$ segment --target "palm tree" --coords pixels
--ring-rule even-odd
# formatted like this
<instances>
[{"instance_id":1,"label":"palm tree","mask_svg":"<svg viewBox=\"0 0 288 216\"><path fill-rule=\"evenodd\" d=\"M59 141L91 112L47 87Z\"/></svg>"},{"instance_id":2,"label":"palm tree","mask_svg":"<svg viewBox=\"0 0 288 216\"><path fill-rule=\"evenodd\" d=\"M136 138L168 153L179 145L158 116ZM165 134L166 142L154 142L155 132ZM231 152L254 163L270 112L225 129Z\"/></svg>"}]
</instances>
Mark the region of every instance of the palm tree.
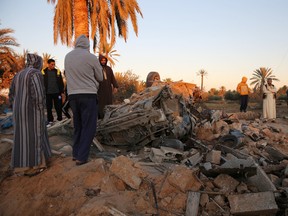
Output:
<instances>
[{"instance_id":1,"label":"palm tree","mask_svg":"<svg viewBox=\"0 0 288 216\"><path fill-rule=\"evenodd\" d=\"M16 62L14 50L11 48L14 46L16 47L20 45L17 43L15 38L8 34L14 33L14 30L13 30L9 28L4 28L6 29L0 29L0 69L5 70L9 70L11 69L11 65L15 63Z\"/></svg>"},{"instance_id":2,"label":"palm tree","mask_svg":"<svg viewBox=\"0 0 288 216\"><path fill-rule=\"evenodd\" d=\"M263 92L263 86L268 77L275 81L279 81L280 80L276 78L275 75L272 75L272 71L271 68L267 68L261 67L258 69L256 69L253 73L253 77L249 79L253 81L249 84L252 85L254 85L254 91L259 90L260 90L261 96Z\"/></svg>"},{"instance_id":3,"label":"palm tree","mask_svg":"<svg viewBox=\"0 0 288 216\"><path fill-rule=\"evenodd\" d=\"M93 39L93 47L95 53L96 41L99 40L100 46L109 42L114 44L116 40L116 25L118 29L118 36L123 38L126 42L128 35L128 29L127 22L130 18L135 34L138 35L138 29L136 13L137 13L144 17L136 0L57 0L47 0L48 3L56 4L54 18L54 43L57 44L59 36L62 43L70 46L72 45L73 35L76 39L79 35L83 34Z\"/></svg>"},{"instance_id":4,"label":"palm tree","mask_svg":"<svg viewBox=\"0 0 288 216\"><path fill-rule=\"evenodd\" d=\"M203 80L204 76L207 76L208 74L209 73L202 69L196 74L201 76L201 91L203 91Z\"/></svg>"}]
</instances>

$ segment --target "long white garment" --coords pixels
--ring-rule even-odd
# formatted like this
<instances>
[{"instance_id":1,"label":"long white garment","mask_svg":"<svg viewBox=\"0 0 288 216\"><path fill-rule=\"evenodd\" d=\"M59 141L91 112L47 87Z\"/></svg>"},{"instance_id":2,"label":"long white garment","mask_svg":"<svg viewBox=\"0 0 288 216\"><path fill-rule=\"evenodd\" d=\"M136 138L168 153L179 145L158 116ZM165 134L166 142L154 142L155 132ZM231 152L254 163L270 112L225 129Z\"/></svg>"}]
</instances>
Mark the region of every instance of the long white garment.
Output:
<instances>
[{"instance_id":1,"label":"long white garment","mask_svg":"<svg viewBox=\"0 0 288 216\"><path fill-rule=\"evenodd\" d=\"M268 119L276 119L276 100L274 97L274 93L278 92L277 91L276 87L273 85L270 86L267 84L263 86L263 93L266 94L266 98L264 99L263 100L263 118Z\"/></svg>"}]
</instances>

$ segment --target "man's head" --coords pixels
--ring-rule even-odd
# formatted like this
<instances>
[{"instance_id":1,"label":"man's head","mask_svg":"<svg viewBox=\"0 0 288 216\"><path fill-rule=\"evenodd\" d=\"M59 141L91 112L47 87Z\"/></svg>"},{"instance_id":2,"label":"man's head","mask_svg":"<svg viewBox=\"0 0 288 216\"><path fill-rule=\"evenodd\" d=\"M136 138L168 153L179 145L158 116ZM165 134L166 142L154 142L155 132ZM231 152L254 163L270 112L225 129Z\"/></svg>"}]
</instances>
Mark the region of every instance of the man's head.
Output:
<instances>
[{"instance_id":1,"label":"man's head","mask_svg":"<svg viewBox=\"0 0 288 216\"><path fill-rule=\"evenodd\" d=\"M267 78L267 82L269 86L270 85L272 84L272 78Z\"/></svg>"},{"instance_id":2,"label":"man's head","mask_svg":"<svg viewBox=\"0 0 288 216\"><path fill-rule=\"evenodd\" d=\"M48 65L48 69L51 70L55 69L55 60L54 59L50 59L47 61Z\"/></svg>"},{"instance_id":3,"label":"man's head","mask_svg":"<svg viewBox=\"0 0 288 216\"><path fill-rule=\"evenodd\" d=\"M104 56L100 54L99 57L99 61L102 66L106 66L107 64L107 58Z\"/></svg>"},{"instance_id":4,"label":"man's head","mask_svg":"<svg viewBox=\"0 0 288 216\"><path fill-rule=\"evenodd\" d=\"M247 81L247 77L243 76L242 79L242 83L246 83Z\"/></svg>"}]
</instances>

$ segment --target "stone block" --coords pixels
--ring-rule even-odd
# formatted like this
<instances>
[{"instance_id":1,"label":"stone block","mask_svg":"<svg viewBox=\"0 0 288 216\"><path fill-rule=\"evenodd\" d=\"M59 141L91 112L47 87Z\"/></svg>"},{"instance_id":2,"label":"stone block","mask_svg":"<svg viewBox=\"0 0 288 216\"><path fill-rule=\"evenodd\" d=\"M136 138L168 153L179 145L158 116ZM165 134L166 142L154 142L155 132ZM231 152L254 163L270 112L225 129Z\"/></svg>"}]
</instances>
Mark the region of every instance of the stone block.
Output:
<instances>
[{"instance_id":1,"label":"stone block","mask_svg":"<svg viewBox=\"0 0 288 216\"><path fill-rule=\"evenodd\" d=\"M277 211L278 211L278 207L275 201L275 198L273 192L268 191L266 192L255 193L251 193L236 195L230 195L229 194L228 199L230 206L230 213L234 215L243 215L248 216L246 215L261 216L267 215L271 216L276 215Z\"/></svg>"},{"instance_id":2,"label":"stone block","mask_svg":"<svg viewBox=\"0 0 288 216\"><path fill-rule=\"evenodd\" d=\"M212 162L210 163L215 164L219 165L220 164L221 156L221 151L213 150L209 152L206 156L206 162Z\"/></svg>"},{"instance_id":3,"label":"stone block","mask_svg":"<svg viewBox=\"0 0 288 216\"><path fill-rule=\"evenodd\" d=\"M230 176L226 174L220 174L215 178L213 182L217 187L221 189L222 192L226 193L230 193L234 191L239 184L239 182Z\"/></svg>"}]
</instances>

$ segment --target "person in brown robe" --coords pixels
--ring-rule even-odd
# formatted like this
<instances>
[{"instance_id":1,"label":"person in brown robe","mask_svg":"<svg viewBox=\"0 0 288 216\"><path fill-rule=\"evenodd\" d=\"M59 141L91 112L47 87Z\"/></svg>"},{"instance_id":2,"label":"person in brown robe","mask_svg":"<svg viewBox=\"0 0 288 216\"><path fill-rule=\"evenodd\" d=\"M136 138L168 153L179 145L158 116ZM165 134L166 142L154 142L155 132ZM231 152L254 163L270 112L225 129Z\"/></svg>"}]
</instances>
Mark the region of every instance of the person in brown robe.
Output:
<instances>
[{"instance_id":1,"label":"person in brown robe","mask_svg":"<svg viewBox=\"0 0 288 216\"><path fill-rule=\"evenodd\" d=\"M102 67L103 75L103 80L100 84L98 91L98 116L99 120L104 118L104 109L106 105L111 105L113 101L113 93L116 93L118 88L119 87L114 75L112 68L107 65L107 59L104 55L99 55L99 61Z\"/></svg>"}]
</instances>

